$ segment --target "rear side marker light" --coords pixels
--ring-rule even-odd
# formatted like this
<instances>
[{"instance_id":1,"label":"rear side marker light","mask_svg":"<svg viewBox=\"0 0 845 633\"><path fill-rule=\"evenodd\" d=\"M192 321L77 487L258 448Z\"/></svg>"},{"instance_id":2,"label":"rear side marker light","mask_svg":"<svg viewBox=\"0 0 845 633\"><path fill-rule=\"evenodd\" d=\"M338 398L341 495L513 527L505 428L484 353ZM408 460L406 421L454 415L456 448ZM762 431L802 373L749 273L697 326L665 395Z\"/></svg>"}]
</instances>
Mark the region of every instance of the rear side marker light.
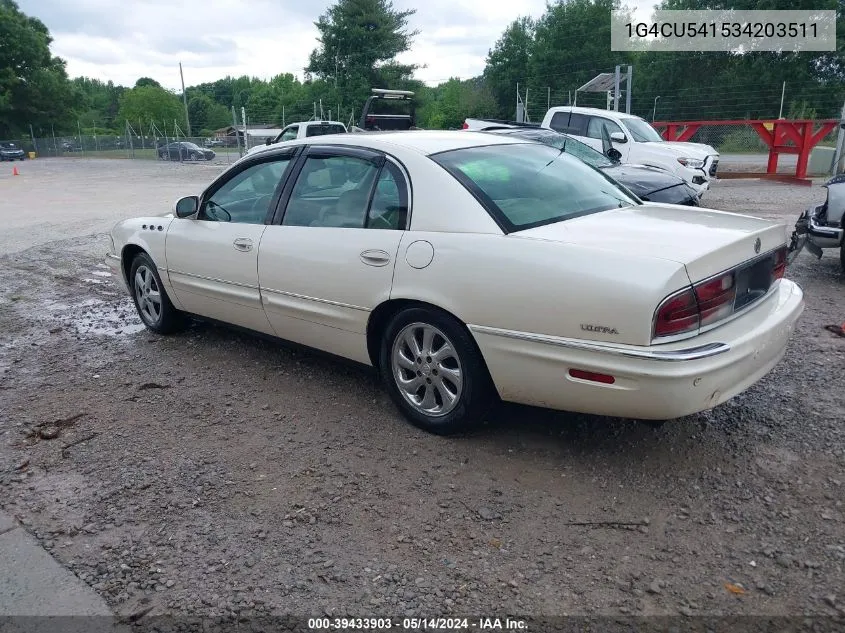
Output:
<instances>
[{"instance_id":1,"label":"rear side marker light","mask_svg":"<svg viewBox=\"0 0 845 633\"><path fill-rule=\"evenodd\" d=\"M604 374L577 369L569 369L568 373L573 378L606 384L615 384L615 379L613 376Z\"/></svg>"}]
</instances>

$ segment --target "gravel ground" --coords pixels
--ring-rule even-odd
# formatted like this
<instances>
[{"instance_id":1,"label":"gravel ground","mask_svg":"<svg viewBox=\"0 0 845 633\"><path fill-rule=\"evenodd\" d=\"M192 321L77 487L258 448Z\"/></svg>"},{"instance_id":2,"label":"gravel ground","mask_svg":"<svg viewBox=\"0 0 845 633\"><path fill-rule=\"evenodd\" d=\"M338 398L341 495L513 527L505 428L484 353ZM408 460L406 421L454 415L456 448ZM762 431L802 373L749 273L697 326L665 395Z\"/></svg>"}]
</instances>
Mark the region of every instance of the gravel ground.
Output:
<instances>
[{"instance_id":1,"label":"gravel ground","mask_svg":"<svg viewBox=\"0 0 845 633\"><path fill-rule=\"evenodd\" d=\"M636 422L504 406L474 435L449 440L424 434L404 422L368 370L212 325L197 324L182 335L160 338L141 329L130 300L120 294L101 261L107 239L100 233L119 217L163 208L176 196L195 191L217 173L208 167L93 161L27 163L20 179L0 178L0 218L12 231L3 233L0 286L0 507L17 516L52 554L104 597L119 614L234 616L278 614L353 616L540 615L845 615L845 431L845 342L822 328L845 320L845 282L833 253L819 261L804 252L787 274L805 289L807 306L784 360L759 385L716 409L653 428ZM825 196L822 189L752 181L721 181L707 197L708 207L747 211L792 223L804 206Z\"/></svg>"}]
</instances>

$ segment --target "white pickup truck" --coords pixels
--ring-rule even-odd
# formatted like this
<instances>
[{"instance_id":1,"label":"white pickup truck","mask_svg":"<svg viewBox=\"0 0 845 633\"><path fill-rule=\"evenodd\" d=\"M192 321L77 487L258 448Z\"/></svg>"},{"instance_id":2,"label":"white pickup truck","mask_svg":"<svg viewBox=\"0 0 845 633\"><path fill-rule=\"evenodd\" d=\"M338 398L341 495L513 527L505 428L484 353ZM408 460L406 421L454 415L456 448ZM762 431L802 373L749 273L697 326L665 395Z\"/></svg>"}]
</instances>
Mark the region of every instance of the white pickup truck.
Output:
<instances>
[{"instance_id":1,"label":"white pickup truck","mask_svg":"<svg viewBox=\"0 0 845 633\"><path fill-rule=\"evenodd\" d=\"M640 117L620 112L591 108L571 106L562 106L549 109L540 126L562 132L574 137L603 153L602 131L604 127L613 145L621 154L620 162L657 167L664 169L680 177L701 194L705 192L716 175L719 159L719 153L711 146L697 143L665 141L651 125ZM466 119L464 129L472 130L490 126L490 122L477 119Z\"/></svg>"}]
</instances>

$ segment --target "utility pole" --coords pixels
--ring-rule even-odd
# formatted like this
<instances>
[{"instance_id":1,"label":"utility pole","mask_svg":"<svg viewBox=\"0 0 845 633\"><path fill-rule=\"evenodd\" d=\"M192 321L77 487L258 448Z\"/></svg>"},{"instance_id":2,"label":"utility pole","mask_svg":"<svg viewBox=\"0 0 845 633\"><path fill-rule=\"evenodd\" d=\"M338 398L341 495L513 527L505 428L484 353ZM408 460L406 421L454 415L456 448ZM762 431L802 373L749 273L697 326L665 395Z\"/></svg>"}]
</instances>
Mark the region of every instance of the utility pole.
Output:
<instances>
[{"instance_id":1,"label":"utility pole","mask_svg":"<svg viewBox=\"0 0 845 633\"><path fill-rule=\"evenodd\" d=\"M844 104L841 111L839 129L837 143L831 167L832 175L837 175L843 171L843 152L845 149L845 104Z\"/></svg>"},{"instance_id":2,"label":"utility pole","mask_svg":"<svg viewBox=\"0 0 845 633\"><path fill-rule=\"evenodd\" d=\"M626 91L626 113L629 114L631 113L632 85L632 66L629 64L627 68Z\"/></svg>"},{"instance_id":3,"label":"utility pole","mask_svg":"<svg viewBox=\"0 0 845 633\"><path fill-rule=\"evenodd\" d=\"M244 151L247 152L249 148L247 132L247 125L246 120L245 107L241 106L241 112L243 129L244 145Z\"/></svg>"},{"instance_id":4,"label":"utility pole","mask_svg":"<svg viewBox=\"0 0 845 633\"><path fill-rule=\"evenodd\" d=\"M243 151L242 153L241 146L240 137L238 133L238 127L236 111L234 104L232 107L233 125L235 132L236 139L238 148L239 156L243 156Z\"/></svg>"},{"instance_id":5,"label":"utility pole","mask_svg":"<svg viewBox=\"0 0 845 633\"><path fill-rule=\"evenodd\" d=\"M33 145L33 151L37 153L37 147L34 135L32 124L29 124L30 132Z\"/></svg>"},{"instance_id":6,"label":"utility pole","mask_svg":"<svg viewBox=\"0 0 845 633\"><path fill-rule=\"evenodd\" d=\"M550 108L550 87L547 87L547 112Z\"/></svg>"},{"instance_id":7,"label":"utility pole","mask_svg":"<svg viewBox=\"0 0 845 633\"><path fill-rule=\"evenodd\" d=\"M185 88L183 73L181 62L179 62L180 77L181 81L184 107L185 111L187 131L187 136L190 137L192 136L188 110L188 106Z\"/></svg>"}]
</instances>

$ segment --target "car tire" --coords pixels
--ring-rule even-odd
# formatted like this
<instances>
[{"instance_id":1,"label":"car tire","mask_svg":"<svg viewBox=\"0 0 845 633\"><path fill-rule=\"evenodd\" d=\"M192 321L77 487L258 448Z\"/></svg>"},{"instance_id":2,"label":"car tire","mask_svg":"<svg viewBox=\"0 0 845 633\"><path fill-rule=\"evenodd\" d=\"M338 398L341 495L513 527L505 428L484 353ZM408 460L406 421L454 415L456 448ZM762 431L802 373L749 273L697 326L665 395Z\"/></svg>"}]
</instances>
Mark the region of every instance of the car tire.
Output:
<instances>
[{"instance_id":1,"label":"car tire","mask_svg":"<svg viewBox=\"0 0 845 633\"><path fill-rule=\"evenodd\" d=\"M843 240L843 243L840 248L840 261L843 273L845 273L845 240Z\"/></svg>"},{"instance_id":2,"label":"car tire","mask_svg":"<svg viewBox=\"0 0 845 633\"><path fill-rule=\"evenodd\" d=\"M129 283L133 300L137 311L143 323L149 330L161 334L169 334L179 331L185 327L186 319L184 315L174 307L163 287L157 268L148 254L142 252L135 256L130 268Z\"/></svg>"},{"instance_id":3,"label":"car tire","mask_svg":"<svg viewBox=\"0 0 845 633\"><path fill-rule=\"evenodd\" d=\"M495 390L484 360L475 342L463 324L444 312L418 307L403 309L392 318L382 337L379 362L381 378L390 397L409 421L420 429L439 435L449 435L465 431L482 422L484 416L496 401Z\"/></svg>"},{"instance_id":4,"label":"car tire","mask_svg":"<svg viewBox=\"0 0 845 633\"><path fill-rule=\"evenodd\" d=\"M195 152L191 152L189 156L191 161L198 161L199 159L199 154L198 154Z\"/></svg>"}]
</instances>

